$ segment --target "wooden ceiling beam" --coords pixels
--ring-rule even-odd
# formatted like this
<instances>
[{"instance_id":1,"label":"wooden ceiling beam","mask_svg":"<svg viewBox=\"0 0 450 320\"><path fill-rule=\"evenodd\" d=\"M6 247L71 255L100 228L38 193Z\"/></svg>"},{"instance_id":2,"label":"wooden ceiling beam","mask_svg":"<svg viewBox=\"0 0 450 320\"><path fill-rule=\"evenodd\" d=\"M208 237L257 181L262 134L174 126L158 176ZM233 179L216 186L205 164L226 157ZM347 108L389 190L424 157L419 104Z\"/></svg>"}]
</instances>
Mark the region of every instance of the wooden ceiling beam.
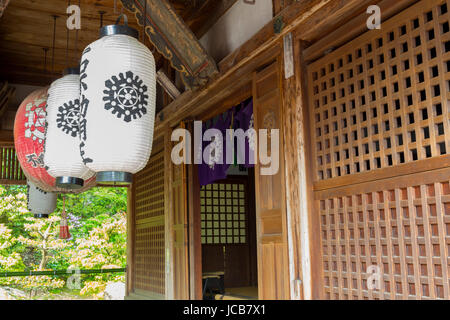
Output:
<instances>
[{"instance_id":1,"label":"wooden ceiling beam","mask_svg":"<svg viewBox=\"0 0 450 320\"><path fill-rule=\"evenodd\" d=\"M26 0L15 0L11 3L11 7L25 9L29 9L37 13L43 13L50 15L66 16L66 9L68 5L67 1L55 0L40 1ZM114 14L114 0L104 0L100 1L90 0L81 0L80 5L81 13L82 17L94 18L96 17L100 22L100 16L99 11L105 11L104 18L113 17L117 17L120 13L122 7L118 1L117 4L117 12ZM72 0L71 4L79 5L77 0Z\"/></svg>"},{"instance_id":2,"label":"wooden ceiling beam","mask_svg":"<svg viewBox=\"0 0 450 320\"><path fill-rule=\"evenodd\" d=\"M56 20L55 59L55 69L59 74L66 65L66 42L67 30L65 26L67 1L55 0L38 1L34 0L15 0L10 2L7 13L0 20L0 50L2 77L11 76L16 80L37 83L41 83L38 70L41 69L42 77L46 82L50 77L43 74L44 56L43 47L51 49L47 52L47 70L51 65L53 34L53 14L60 17ZM78 61L84 48L90 43L98 39L100 24L100 16L99 11L104 11L103 20L103 25L113 24L122 9L122 1L116 0L118 10L114 10L114 0L81 0L81 28L78 32L78 42L75 50L75 31L69 31L69 47L68 51L69 63ZM192 28L197 29L208 19L213 20L210 13L212 9L217 8L219 3L229 1L209 0L190 1L186 0L168 0L176 13L187 17ZM148 39L145 43L153 51L158 71L166 59L155 49ZM129 25L139 31L142 40L142 28L129 13ZM23 68L27 64L36 70L30 74L31 80L27 80ZM71 0L71 4L78 4L78 0ZM20 72L17 76L13 76L15 71ZM14 70L13 65L19 69Z\"/></svg>"}]
</instances>

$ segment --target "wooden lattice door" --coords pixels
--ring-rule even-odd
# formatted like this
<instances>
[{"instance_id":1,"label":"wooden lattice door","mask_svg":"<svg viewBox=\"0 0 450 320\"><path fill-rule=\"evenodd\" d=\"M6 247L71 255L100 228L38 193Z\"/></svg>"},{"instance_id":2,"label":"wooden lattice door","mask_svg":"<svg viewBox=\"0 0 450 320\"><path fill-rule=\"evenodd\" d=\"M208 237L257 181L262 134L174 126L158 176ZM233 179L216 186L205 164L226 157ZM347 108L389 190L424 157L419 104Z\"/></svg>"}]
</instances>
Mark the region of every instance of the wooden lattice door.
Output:
<instances>
[{"instance_id":1,"label":"wooden lattice door","mask_svg":"<svg viewBox=\"0 0 450 320\"><path fill-rule=\"evenodd\" d=\"M165 176L164 163L165 161L164 156L163 139L159 141L155 141L153 147L152 154L146 168L135 175L133 184L134 212L134 257L133 284L132 296L153 299L165 299L165 293L165 189L164 180Z\"/></svg>"},{"instance_id":2,"label":"wooden lattice door","mask_svg":"<svg viewBox=\"0 0 450 320\"><path fill-rule=\"evenodd\" d=\"M261 171L262 166L257 162L255 166L255 184L256 206L258 265L258 289L259 299L289 299L289 290L286 219L284 173L284 157L280 151L279 156L279 167L276 174L263 175ZM278 61L254 74L253 89L255 129L268 129L267 143L269 155L276 156L271 147L272 129L277 129L282 133L281 94L280 90L281 80ZM279 134L278 148L283 151L283 136Z\"/></svg>"},{"instance_id":3,"label":"wooden lattice door","mask_svg":"<svg viewBox=\"0 0 450 320\"><path fill-rule=\"evenodd\" d=\"M252 260L255 253L251 251L250 225L253 221L250 210L249 199L253 194L248 188L247 177L231 176L226 179L201 187L200 194L201 228L202 258L202 272L224 272L224 282L225 288L242 287L251 287L252 267Z\"/></svg>"},{"instance_id":4,"label":"wooden lattice door","mask_svg":"<svg viewBox=\"0 0 450 320\"><path fill-rule=\"evenodd\" d=\"M450 125L449 121L450 103L450 61L449 0L423 0L381 24L381 30L369 31L308 66L308 90L311 127L311 141L313 148L312 162L314 170L314 195L320 218L320 225L325 299L449 299L450 233Z\"/></svg>"}]
</instances>

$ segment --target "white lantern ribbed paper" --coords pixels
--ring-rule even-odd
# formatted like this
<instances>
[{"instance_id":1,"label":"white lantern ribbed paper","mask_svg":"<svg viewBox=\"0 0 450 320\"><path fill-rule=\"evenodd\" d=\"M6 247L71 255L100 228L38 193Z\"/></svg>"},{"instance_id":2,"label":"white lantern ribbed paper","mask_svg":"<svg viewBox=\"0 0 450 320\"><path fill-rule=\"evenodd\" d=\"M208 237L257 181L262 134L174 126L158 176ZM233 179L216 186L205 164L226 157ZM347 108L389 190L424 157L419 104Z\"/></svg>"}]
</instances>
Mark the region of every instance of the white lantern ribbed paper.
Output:
<instances>
[{"instance_id":1,"label":"white lantern ribbed paper","mask_svg":"<svg viewBox=\"0 0 450 320\"><path fill-rule=\"evenodd\" d=\"M101 28L101 38L88 46L83 52L80 69L81 73L81 113L80 122L81 154L87 167L97 173L97 183L131 183L131 176L145 167L150 156L152 145L155 112L156 88L155 65L153 56L149 49L137 40L137 31L127 26L119 25L113 25Z\"/></svg>"},{"instance_id":2,"label":"white lantern ribbed paper","mask_svg":"<svg viewBox=\"0 0 450 320\"><path fill-rule=\"evenodd\" d=\"M85 166L80 154L79 143L80 83L79 68L70 68L65 71L65 75L52 83L48 92L46 122L47 120L45 147L44 164L48 167L47 172L55 178L57 187L73 189L81 188L86 180L92 177L94 173Z\"/></svg>"},{"instance_id":3,"label":"white lantern ribbed paper","mask_svg":"<svg viewBox=\"0 0 450 320\"><path fill-rule=\"evenodd\" d=\"M36 218L47 218L49 214L53 213L55 211L57 203L57 194L55 193L47 192L42 190L29 181L27 181L28 193L28 210L33 213Z\"/></svg>"}]
</instances>

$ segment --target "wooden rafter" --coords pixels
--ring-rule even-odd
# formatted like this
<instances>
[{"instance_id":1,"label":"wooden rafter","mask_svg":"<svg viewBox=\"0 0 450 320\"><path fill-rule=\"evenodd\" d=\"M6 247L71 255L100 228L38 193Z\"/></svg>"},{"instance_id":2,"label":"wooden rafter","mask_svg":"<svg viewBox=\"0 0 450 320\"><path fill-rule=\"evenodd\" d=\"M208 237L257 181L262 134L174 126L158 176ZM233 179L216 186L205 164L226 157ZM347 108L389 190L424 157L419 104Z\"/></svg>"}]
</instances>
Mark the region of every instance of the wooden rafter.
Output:
<instances>
[{"instance_id":1,"label":"wooden rafter","mask_svg":"<svg viewBox=\"0 0 450 320\"><path fill-rule=\"evenodd\" d=\"M74 30L69 32L69 47L66 54L67 32L65 25L67 1L55 0L38 1L32 0L16 0L12 1L0 0L0 8L5 8L8 1L8 10L3 12L0 22L0 70L1 78L13 83L45 86L61 75L62 70L68 66L77 64L81 55L82 50L90 43L97 39L101 21L105 25L114 24L118 15L122 9L122 2L114 0L80 0L81 16L81 29L78 33ZM184 0L167 0L176 12L197 37L202 33L203 24L210 24L211 17L216 15L216 11L220 9L221 3L230 0L200 0L196 1ZM143 26L139 26L136 19L129 19L129 25L139 31L141 41L151 49L154 55L158 71L164 65L165 57L157 51L147 37L143 37ZM52 50L53 26L52 15L57 15L55 47L54 54ZM54 73L51 69L53 55L54 57ZM44 48L48 48L47 57L45 60ZM71 1L77 4L79 0ZM75 45L76 36L78 40ZM173 78L169 77L173 82Z\"/></svg>"}]
</instances>

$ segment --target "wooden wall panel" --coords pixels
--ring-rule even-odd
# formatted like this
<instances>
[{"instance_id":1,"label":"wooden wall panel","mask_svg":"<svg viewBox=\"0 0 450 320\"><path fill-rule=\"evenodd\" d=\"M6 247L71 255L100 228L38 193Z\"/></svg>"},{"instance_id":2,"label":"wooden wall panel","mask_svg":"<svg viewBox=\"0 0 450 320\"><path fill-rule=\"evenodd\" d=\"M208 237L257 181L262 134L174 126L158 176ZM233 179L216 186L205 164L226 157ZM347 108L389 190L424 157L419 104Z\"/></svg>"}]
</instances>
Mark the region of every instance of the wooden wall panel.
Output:
<instances>
[{"instance_id":1,"label":"wooden wall panel","mask_svg":"<svg viewBox=\"0 0 450 320\"><path fill-rule=\"evenodd\" d=\"M381 183L376 191L367 192L363 189L356 193L343 190L341 194L325 198L320 200L320 213L324 271L325 299L449 299L450 235L450 168L444 171L439 173L440 179L430 183L422 183L420 177L412 175L407 183L399 183L398 187L385 189ZM371 265L379 268L381 279L378 289L368 290L369 275L367 271Z\"/></svg>"},{"instance_id":2,"label":"wooden wall panel","mask_svg":"<svg viewBox=\"0 0 450 320\"><path fill-rule=\"evenodd\" d=\"M314 168L316 212L320 219L324 289L325 299L449 299L450 209L448 202L450 170L448 164L450 141L449 113L450 101L450 41L448 0L421 1L382 24L381 30L369 31L308 66L308 92L311 127L312 163ZM369 266L381 276L380 287L369 288L371 272Z\"/></svg>"},{"instance_id":3,"label":"wooden wall panel","mask_svg":"<svg viewBox=\"0 0 450 320\"><path fill-rule=\"evenodd\" d=\"M450 136L449 117L450 81L450 42L448 1L437 0L435 1L422 1L384 23L381 30L370 31L312 64L308 68L308 76L311 117L311 123L315 124L311 133L314 152L313 162L315 166L314 174L316 181L326 180L399 165L447 154L450 152L448 141Z\"/></svg>"}]
</instances>

